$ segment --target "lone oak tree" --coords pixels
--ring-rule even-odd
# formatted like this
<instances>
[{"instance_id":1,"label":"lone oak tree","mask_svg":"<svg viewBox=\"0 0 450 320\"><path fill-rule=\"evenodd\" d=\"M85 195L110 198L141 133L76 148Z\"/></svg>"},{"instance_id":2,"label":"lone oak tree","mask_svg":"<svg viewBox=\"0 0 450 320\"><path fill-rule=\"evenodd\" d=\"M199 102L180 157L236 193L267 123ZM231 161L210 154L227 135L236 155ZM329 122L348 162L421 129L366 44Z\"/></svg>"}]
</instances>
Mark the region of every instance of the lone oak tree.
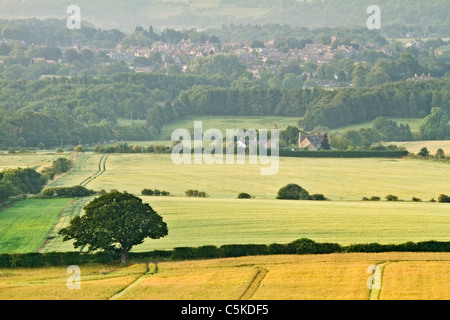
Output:
<instances>
[{"instance_id":1,"label":"lone oak tree","mask_svg":"<svg viewBox=\"0 0 450 320\"><path fill-rule=\"evenodd\" d=\"M94 199L84 207L85 213L83 216L77 216L71 221L69 226L61 230L59 234L63 236L63 241L67 241L71 239L75 239L74 246L76 248L88 245L89 251L102 250L120 250L121 254L121 263L126 265L129 250L134 246L142 243L145 238L157 239L166 236L168 232L167 224L163 221L162 217L153 210L149 204L143 203L141 199L126 192L113 191Z\"/></svg>"}]
</instances>

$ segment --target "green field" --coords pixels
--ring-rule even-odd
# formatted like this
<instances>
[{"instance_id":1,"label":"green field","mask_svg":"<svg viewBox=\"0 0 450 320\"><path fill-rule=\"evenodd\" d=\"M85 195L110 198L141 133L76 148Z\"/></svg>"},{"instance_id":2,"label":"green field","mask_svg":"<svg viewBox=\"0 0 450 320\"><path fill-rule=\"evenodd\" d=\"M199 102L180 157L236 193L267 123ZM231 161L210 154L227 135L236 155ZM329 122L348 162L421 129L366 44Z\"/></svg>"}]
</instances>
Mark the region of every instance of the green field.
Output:
<instances>
[{"instance_id":1,"label":"green field","mask_svg":"<svg viewBox=\"0 0 450 320\"><path fill-rule=\"evenodd\" d=\"M318 242L331 242L343 244L379 242L385 244L393 243L416 242L429 240L450 241L448 230L450 223L450 205L435 203L350 202L344 201L322 202L267 200L207 199L148 197L141 198L162 216L168 225L170 235L157 240L148 239L142 244L133 248L133 251L169 250L177 247L210 245L287 243L302 237L310 238ZM41 252L60 251L72 251L71 242L64 243L57 235Z\"/></svg>"},{"instance_id":2,"label":"green field","mask_svg":"<svg viewBox=\"0 0 450 320\"><path fill-rule=\"evenodd\" d=\"M306 237L318 242L332 242L347 245L354 243L403 243L409 241L420 241L431 240L450 241L448 230L450 223L450 205L425 203L373 203L340 201L336 202L323 202L264 200L246 200L186 199L182 198L168 199L145 197L144 201L148 202L167 222L169 229L169 235L159 240L147 240L141 245L135 247L134 251L150 251L154 249L170 249L174 247L191 246L237 244L247 243L252 244L288 243L299 238Z\"/></svg>"},{"instance_id":3,"label":"green field","mask_svg":"<svg viewBox=\"0 0 450 320\"><path fill-rule=\"evenodd\" d=\"M66 284L68 278L67 267L36 268L30 269L0 269L0 299L75 300L209 300L369 300L393 300L410 299L421 300L450 299L450 291L447 280L450 269L450 253L352 253L348 254L259 256L183 262L159 262L156 269L154 263L147 264L135 264L125 267L120 267L113 265L81 265L80 290L69 290ZM368 266L378 266L382 271L379 281L382 290L369 289L366 282L371 275L367 272Z\"/></svg>"},{"instance_id":4,"label":"green field","mask_svg":"<svg viewBox=\"0 0 450 320\"><path fill-rule=\"evenodd\" d=\"M281 158L279 175L261 177L259 166L216 165L174 166L168 154L110 154L105 163L105 171L89 182L87 187L96 190L118 189L140 195L140 191L145 188L171 191L172 197L143 197L169 224L169 236L159 240L149 240L133 249L139 251L189 246L216 245L246 243L286 243L302 237L307 237L319 242L335 242L344 244L374 242L387 243L433 240L449 241L448 228L450 224L450 205L427 202L410 202L412 196L428 200L448 191L449 184L447 178L448 164L406 159L333 159ZM78 159L72 172L58 180L54 185L76 185L98 172L101 155L85 154ZM324 202L275 200L278 189L289 183L298 183L312 193L323 193L333 201ZM89 198L76 201L63 212L64 220L59 221L58 228L65 226L80 211ZM57 235L42 251L60 251L73 250L70 243L63 243ZM398 195L405 202L362 202L361 198L376 195L383 197L389 194ZM189 188L208 192L211 197L204 199L185 197L184 192ZM240 192L248 192L257 198L248 200L235 199Z\"/></svg>"},{"instance_id":5,"label":"green field","mask_svg":"<svg viewBox=\"0 0 450 320\"><path fill-rule=\"evenodd\" d=\"M302 237L310 238L318 242L335 242L343 244L375 242L386 243L433 240L449 241L450 210L448 204L432 203L427 201L448 191L448 164L412 159L337 159L281 158L279 173L273 176L261 176L259 165L173 165L169 154L82 154L75 162L73 170L49 185L54 186L69 186L82 184L91 189L128 191L139 196L142 189L146 188L170 191L172 197L143 197L169 224L169 236L159 240L150 240L133 249L139 251L189 246L216 245L246 243L286 243ZM38 205L32 200L22 201L12 208L1 213L0 226L9 232L2 234L4 243L13 242L15 247L1 245L9 252L20 246L17 239L22 239L24 248L20 248L20 252L37 250L44 242L47 234L50 238L41 252L74 250L71 242L63 243L57 232L68 224L73 217L82 213L82 208L91 198L75 200L41 200ZM278 189L289 183L297 183L312 193L322 193L332 201L323 202L275 200ZM40 236L21 232L19 227L25 222L35 226L36 215L48 217L49 206L56 207ZM405 202L369 202L359 201L364 197L378 196L382 197L393 193ZM188 188L208 192L209 198L187 198L184 193ZM235 199L240 192L249 192L256 199L244 200ZM4 217L22 217L16 222L17 228L10 228L10 221ZM424 202L410 202L412 197L421 198Z\"/></svg>"},{"instance_id":6,"label":"green field","mask_svg":"<svg viewBox=\"0 0 450 320\"><path fill-rule=\"evenodd\" d=\"M11 207L0 212L0 252L7 253L11 252L18 253L23 253L36 251L43 244L52 228L57 220L59 214L70 201L69 199L55 199L51 200L39 199L28 199L17 202Z\"/></svg>"},{"instance_id":7,"label":"green field","mask_svg":"<svg viewBox=\"0 0 450 320\"><path fill-rule=\"evenodd\" d=\"M106 171L89 184L89 188L96 190L104 189L108 191L112 189L138 194L145 188L165 190L176 196L183 196L187 189L196 189L207 192L211 198L236 198L239 193L246 192L260 199L275 199L279 189L289 183L297 183L311 193L321 193L331 200L360 200L364 197L378 196L383 197L389 194L395 194L405 201L415 197L425 200L436 198L442 193L448 192L449 184L447 176L448 164L409 159L350 159L280 158L278 174L270 176L261 176L261 165L173 165L170 154L111 154L106 163ZM59 180L57 184L71 185L78 184L89 175L97 172L100 155L87 154L79 159L72 173Z\"/></svg>"},{"instance_id":8,"label":"green field","mask_svg":"<svg viewBox=\"0 0 450 320\"><path fill-rule=\"evenodd\" d=\"M411 132L419 132L420 125L422 124L423 120L422 118L396 118L386 117L386 119L391 120L395 122L399 125L402 124L406 125L407 124L410 126ZM340 134L346 131L351 130L358 130L362 128L372 128L373 126L373 121L369 121L369 122L346 126L330 130L331 135L332 134Z\"/></svg>"}]
</instances>

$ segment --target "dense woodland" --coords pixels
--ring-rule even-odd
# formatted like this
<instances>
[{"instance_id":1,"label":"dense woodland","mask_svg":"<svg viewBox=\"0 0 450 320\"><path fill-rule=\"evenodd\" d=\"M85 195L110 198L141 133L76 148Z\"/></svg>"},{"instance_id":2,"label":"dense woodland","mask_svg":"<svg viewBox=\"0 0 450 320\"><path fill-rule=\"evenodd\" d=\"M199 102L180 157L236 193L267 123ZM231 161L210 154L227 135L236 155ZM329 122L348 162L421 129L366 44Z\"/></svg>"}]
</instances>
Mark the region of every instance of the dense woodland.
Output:
<instances>
[{"instance_id":1,"label":"dense woodland","mask_svg":"<svg viewBox=\"0 0 450 320\"><path fill-rule=\"evenodd\" d=\"M223 115L246 116L290 116L299 118L299 127L305 130L312 130L320 126L330 128L365 122L381 117L427 117L433 108L439 108L441 117L448 117L450 104L450 79L400 82L373 88L349 88L337 90L326 90L321 88L288 90L260 88L240 89L227 86L227 81L221 78L207 78L189 75L170 76L166 75L124 73L98 79L86 78L66 78L31 81L0 80L0 146L36 147L41 143L48 147L60 146L61 142L73 145L99 143L112 139L125 140L153 140L163 125L192 116L218 116ZM119 125L118 119L130 117L132 111L134 119L146 119L147 123L138 122L130 126ZM442 136L429 138L447 138L449 133L444 129Z\"/></svg>"}]
</instances>

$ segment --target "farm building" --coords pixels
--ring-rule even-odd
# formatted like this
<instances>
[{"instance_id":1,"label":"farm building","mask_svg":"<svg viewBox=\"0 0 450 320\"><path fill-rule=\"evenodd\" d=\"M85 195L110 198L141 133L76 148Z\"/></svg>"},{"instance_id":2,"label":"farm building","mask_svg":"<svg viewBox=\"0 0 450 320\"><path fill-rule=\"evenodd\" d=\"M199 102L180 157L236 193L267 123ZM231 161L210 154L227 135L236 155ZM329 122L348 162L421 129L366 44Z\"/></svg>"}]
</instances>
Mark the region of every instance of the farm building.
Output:
<instances>
[{"instance_id":1,"label":"farm building","mask_svg":"<svg viewBox=\"0 0 450 320\"><path fill-rule=\"evenodd\" d=\"M302 134L300 131L299 136L299 148L302 150L306 149L312 151L317 151L323 149L329 149L330 145L330 139L328 134L320 135L308 135Z\"/></svg>"}]
</instances>

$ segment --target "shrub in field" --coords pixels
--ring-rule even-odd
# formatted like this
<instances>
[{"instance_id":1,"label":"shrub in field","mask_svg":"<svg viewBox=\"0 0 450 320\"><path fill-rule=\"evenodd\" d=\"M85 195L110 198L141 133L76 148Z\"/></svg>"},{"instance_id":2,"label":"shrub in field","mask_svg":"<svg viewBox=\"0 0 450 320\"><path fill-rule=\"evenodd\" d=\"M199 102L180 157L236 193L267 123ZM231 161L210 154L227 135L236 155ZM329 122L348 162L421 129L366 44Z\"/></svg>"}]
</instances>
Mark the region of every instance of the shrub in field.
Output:
<instances>
[{"instance_id":1,"label":"shrub in field","mask_svg":"<svg viewBox=\"0 0 450 320\"><path fill-rule=\"evenodd\" d=\"M63 158L58 158L57 160L53 161L53 163L51 167L46 168L41 172L47 179L52 180L53 180L54 176L60 174L67 172L72 168L72 163L69 159Z\"/></svg>"},{"instance_id":2,"label":"shrub in field","mask_svg":"<svg viewBox=\"0 0 450 320\"><path fill-rule=\"evenodd\" d=\"M68 187L56 187L46 188L41 192L41 196L46 197L72 198L77 197L87 197L92 195L95 194L95 191L87 189L86 187L77 185L78 186Z\"/></svg>"},{"instance_id":3,"label":"shrub in field","mask_svg":"<svg viewBox=\"0 0 450 320\"><path fill-rule=\"evenodd\" d=\"M161 191L157 189L153 190L149 189L143 189L141 192L142 195L151 196L170 196L170 192L166 191Z\"/></svg>"},{"instance_id":4,"label":"shrub in field","mask_svg":"<svg viewBox=\"0 0 450 320\"><path fill-rule=\"evenodd\" d=\"M195 190L191 189L185 191L186 196L189 197L208 197L208 194L206 192L202 191Z\"/></svg>"},{"instance_id":5,"label":"shrub in field","mask_svg":"<svg viewBox=\"0 0 450 320\"><path fill-rule=\"evenodd\" d=\"M142 195L151 196L153 196L154 195L154 191L150 189L143 189L141 192Z\"/></svg>"},{"instance_id":6,"label":"shrub in field","mask_svg":"<svg viewBox=\"0 0 450 320\"><path fill-rule=\"evenodd\" d=\"M314 194L309 197L309 200L318 201L327 201L328 199L322 194Z\"/></svg>"},{"instance_id":7,"label":"shrub in field","mask_svg":"<svg viewBox=\"0 0 450 320\"><path fill-rule=\"evenodd\" d=\"M247 193L241 193L238 195L238 199L249 199L253 197L249 194Z\"/></svg>"},{"instance_id":8,"label":"shrub in field","mask_svg":"<svg viewBox=\"0 0 450 320\"><path fill-rule=\"evenodd\" d=\"M81 145L77 145L79 146L74 147L74 152L80 153L84 153L84 147Z\"/></svg>"},{"instance_id":9,"label":"shrub in field","mask_svg":"<svg viewBox=\"0 0 450 320\"><path fill-rule=\"evenodd\" d=\"M441 194L438 198L438 202L443 203L450 203L450 196L443 194Z\"/></svg>"},{"instance_id":10,"label":"shrub in field","mask_svg":"<svg viewBox=\"0 0 450 320\"><path fill-rule=\"evenodd\" d=\"M374 196L370 198L370 199L366 197L363 197L362 200L365 201L380 201L381 199L381 198L377 196Z\"/></svg>"},{"instance_id":11,"label":"shrub in field","mask_svg":"<svg viewBox=\"0 0 450 320\"><path fill-rule=\"evenodd\" d=\"M427 148L425 147L424 147L419 151L420 152L416 155L424 157L428 157L430 154Z\"/></svg>"},{"instance_id":12,"label":"shrub in field","mask_svg":"<svg viewBox=\"0 0 450 320\"><path fill-rule=\"evenodd\" d=\"M388 195L384 198L388 201L397 201L399 200L397 196L393 195Z\"/></svg>"},{"instance_id":13,"label":"shrub in field","mask_svg":"<svg viewBox=\"0 0 450 320\"><path fill-rule=\"evenodd\" d=\"M445 153L443 149L441 148L439 148L436 153L435 156L436 158L443 159L445 158Z\"/></svg>"},{"instance_id":14,"label":"shrub in field","mask_svg":"<svg viewBox=\"0 0 450 320\"><path fill-rule=\"evenodd\" d=\"M279 190L278 193L277 199L290 200L309 200L309 195L308 191L307 191L300 186L296 184L289 184Z\"/></svg>"},{"instance_id":15,"label":"shrub in field","mask_svg":"<svg viewBox=\"0 0 450 320\"><path fill-rule=\"evenodd\" d=\"M416 202L420 202L423 201L419 198L413 197L411 201Z\"/></svg>"}]
</instances>

